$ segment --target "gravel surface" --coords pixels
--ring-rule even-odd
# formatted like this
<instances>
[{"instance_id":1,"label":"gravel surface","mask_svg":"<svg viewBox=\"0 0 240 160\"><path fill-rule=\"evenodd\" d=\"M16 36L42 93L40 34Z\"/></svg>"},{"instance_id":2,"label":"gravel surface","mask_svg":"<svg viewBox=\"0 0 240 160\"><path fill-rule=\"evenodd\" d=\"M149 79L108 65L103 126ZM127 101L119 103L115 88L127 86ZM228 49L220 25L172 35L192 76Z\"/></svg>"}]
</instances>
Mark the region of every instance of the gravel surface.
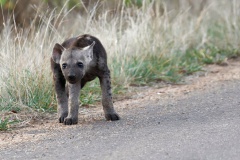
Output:
<instances>
[{"instance_id":1,"label":"gravel surface","mask_svg":"<svg viewBox=\"0 0 240 160\"><path fill-rule=\"evenodd\" d=\"M27 134L35 135L39 132L44 132L44 138L34 141L26 141L20 144L5 147L0 150L0 159L16 159L20 160L33 159L49 159L53 160L70 159L76 159L85 160L89 159L110 160L114 159L118 160L163 159L189 160L198 159L221 160L219 159L230 160L240 160L240 99L240 82L236 81L229 81L220 84L213 88L208 90L192 92L179 99L171 98L171 97L164 101L150 101L146 104L142 104L138 107L130 108L126 108L121 111L121 120L116 122L107 122L101 119L73 126L63 126L61 129L49 131L36 130Z\"/></svg>"}]
</instances>

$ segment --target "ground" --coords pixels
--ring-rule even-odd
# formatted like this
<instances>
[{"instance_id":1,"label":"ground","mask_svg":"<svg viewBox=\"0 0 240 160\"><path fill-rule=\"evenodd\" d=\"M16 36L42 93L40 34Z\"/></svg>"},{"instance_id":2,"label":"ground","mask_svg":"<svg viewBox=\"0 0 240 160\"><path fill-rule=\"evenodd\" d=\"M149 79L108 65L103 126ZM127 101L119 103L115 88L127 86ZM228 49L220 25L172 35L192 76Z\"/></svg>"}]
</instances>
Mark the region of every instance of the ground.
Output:
<instances>
[{"instance_id":1,"label":"ground","mask_svg":"<svg viewBox=\"0 0 240 160\"><path fill-rule=\"evenodd\" d=\"M227 65L222 66L218 65L209 65L204 67L204 71L196 73L196 74L186 77L183 83L177 85L167 84L161 83L153 85L150 87L141 87L130 89L131 95L124 99L116 101L114 104L116 109L120 115L120 116L125 114L128 112L143 108L149 104L159 103L160 102L174 105L174 101L178 101L184 98L189 94L196 91L205 91L215 89L213 88L223 82L235 80L240 80L240 61L236 59L228 61ZM81 108L79 115L79 124L72 126L65 126L62 124L57 123L57 114L49 114L37 116L37 118L32 118L19 126L9 131L1 132L0 137L0 149L4 149L21 144L27 142L37 142L43 140L47 137L54 136L59 132L69 130L70 128L74 129L85 126L89 125L97 121L103 121L104 118L102 110L101 105L91 107L87 108ZM105 122L108 123L114 123L112 122ZM164 112L164 109L161 110Z\"/></svg>"}]
</instances>

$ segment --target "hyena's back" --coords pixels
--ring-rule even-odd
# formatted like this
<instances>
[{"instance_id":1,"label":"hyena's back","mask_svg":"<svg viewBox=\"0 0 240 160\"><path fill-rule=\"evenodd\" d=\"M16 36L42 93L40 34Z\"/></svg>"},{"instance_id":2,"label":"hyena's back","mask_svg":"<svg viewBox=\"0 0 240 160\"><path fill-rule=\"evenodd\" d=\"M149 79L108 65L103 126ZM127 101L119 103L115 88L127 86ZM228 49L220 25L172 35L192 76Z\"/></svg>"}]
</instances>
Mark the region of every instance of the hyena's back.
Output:
<instances>
[{"instance_id":1,"label":"hyena's back","mask_svg":"<svg viewBox=\"0 0 240 160\"><path fill-rule=\"evenodd\" d=\"M62 44L62 46L67 49L73 47L78 46L79 48L83 48L90 45L95 41L95 45L93 49L93 53L95 57L96 56L97 59L101 58L102 59L107 60L107 57L106 52L103 46L99 40L95 37L87 34L82 35L77 37L75 37L65 40Z\"/></svg>"}]
</instances>

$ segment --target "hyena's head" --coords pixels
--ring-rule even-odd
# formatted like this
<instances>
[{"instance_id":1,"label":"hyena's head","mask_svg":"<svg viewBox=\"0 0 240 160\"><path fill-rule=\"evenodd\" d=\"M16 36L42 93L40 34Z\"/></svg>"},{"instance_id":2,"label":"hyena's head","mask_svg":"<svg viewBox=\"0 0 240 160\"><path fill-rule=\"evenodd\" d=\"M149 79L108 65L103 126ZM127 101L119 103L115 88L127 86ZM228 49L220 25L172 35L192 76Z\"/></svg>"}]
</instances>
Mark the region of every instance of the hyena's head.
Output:
<instances>
[{"instance_id":1,"label":"hyena's head","mask_svg":"<svg viewBox=\"0 0 240 160\"><path fill-rule=\"evenodd\" d=\"M83 77L84 76L93 57L93 47L95 44L94 40L93 43L90 45L83 48L81 48L74 46L67 49L65 48L61 45L57 43L58 44L55 44L52 55L52 58L54 62L60 64L62 72L65 78L69 83L73 84L79 82Z\"/></svg>"}]
</instances>

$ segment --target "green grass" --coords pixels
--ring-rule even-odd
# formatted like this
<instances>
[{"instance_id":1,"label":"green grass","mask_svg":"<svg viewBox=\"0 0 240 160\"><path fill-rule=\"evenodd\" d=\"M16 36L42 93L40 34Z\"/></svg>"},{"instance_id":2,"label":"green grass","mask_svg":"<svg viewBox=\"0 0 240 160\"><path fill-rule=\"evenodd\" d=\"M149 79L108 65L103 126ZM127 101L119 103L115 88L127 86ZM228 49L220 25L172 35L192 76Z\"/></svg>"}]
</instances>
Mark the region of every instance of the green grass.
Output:
<instances>
[{"instance_id":1,"label":"green grass","mask_svg":"<svg viewBox=\"0 0 240 160\"><path fill-rule=\"evenodd\" d=\"M0 131L4 131L8 130L9 126L9 122L10 123L8 119L2 120L0 118Z\"/></svg>"},{"instance_id":2,"label":"green grass","mask_svg":"<svg viewBox=\"0 0 240 160\"><path fill-rule=\"evenodd\" d=\"M113 66L112 70L114 75L119 75L121 70L125 74L124 76L132 78L128 80L128 83L138 85L146 85L150 82L165 81L165 82L178 83L185 76L190 75L198 71L201 71L203 66L209 64L219 64L228 58L234 56L238 56L237 50L233 51L234 50L221 50L215 47L207 47L198 50L191 48L182 53L179 52L175 55L182 55L178 57L168 57L160 55L156 55L146 54L144 58L137 56L128 57L119 61L117 59L113 59ZM120 86L121 82L114 84ZM120 65L124 62L124 66ZM117 80L117 76L113 78Z\"/></svg>"},{"instance_id":3,"label":"green grass","mask_svg":"<svg viewBox=\"0 0 240 160\"><path fill-rule=\"evenodd\" d=\"M55 102L55 97L54 97L52 84L47 81L44 76L43 76L39 73L34 73L28 70L25 70L21 72L16 74L10 74L10 75L6 80L5 78L6 84L5 91L8 95L5 97L0 97L1 107L2 105L1 110L21 110L22 106L29 107L37 111L45 112L46 111L50 111L54 109L53 104L57 102Z\"/></svg>"},{"instance_id":4,"label":"green grass","mask_svg":"<svg viewBox=\"0 0 240 160\"><path fill-rule=\"evenodd\" d=\"M4 118L6 119L3 118L1 119L0 120L0 131L5 131L9 130L11 125L17 123L19 122L16 120L11 120L8 118Z\"/></svg>"},{"instance_id":5,"label":"green grass","mask_svg":"<svg viewBox=\"0 0 240 160\"><path fill-rule=\"evenodd\" d=\"M96 79L95 80L89 83L88 82L81 91L80 99L82 107L83 106L90 105L100 101L101 99L101 90L100 86L99 81L100 80Z\"/></svg>"},{"instance_id":6,"label":"green grass","mask_svg":"<svg viewBox=\"0 0 240 160\"><path fill-rule=\"evenodd\" d=\"M116 13L109 12L109 7L99 12L96 7L90 11L86 10L86 14L82 15L74 13L68 13L67 9L63 8L58 15L55 11L44 13L39 12L41 19L41 23L37 25L32 25L31 29L22 29L10 24L6 22L0 37L1 42L0 47L0 112L15 110L13 111L21 112L25 107L38 112L55 112L57 105L53 86L49 60L51 56L52 49L55 43L60 43L66 38L77 35L87 33L91 34L99 38L103 44L108 54L108 65L111 72L113 93L113 97L127 92L127 88L132 85L148 85L149 83L163 81L169 83L178 83L182 81L184 77L201 70L205 65L212 64L220 64L225 61L228 57L239 56L240 18L238 14L238 5L240 8L240 2L211 0L211 4L203 4L203 9L199 11L190 10L191 7L185 4L178 8L170 9L175 6L167 1L153 1L145 0L137 1L125 1L128 5L116 9ZM85 86L81 92L80 100L83 106L91 105L100 102L101 98L101 93L98 78ZM3 125L7 124L7 120L1 120ZM198 1L192 4L199 6ZM131 6L132 2L138 6Z\"/></svg>"}]
</instances>

